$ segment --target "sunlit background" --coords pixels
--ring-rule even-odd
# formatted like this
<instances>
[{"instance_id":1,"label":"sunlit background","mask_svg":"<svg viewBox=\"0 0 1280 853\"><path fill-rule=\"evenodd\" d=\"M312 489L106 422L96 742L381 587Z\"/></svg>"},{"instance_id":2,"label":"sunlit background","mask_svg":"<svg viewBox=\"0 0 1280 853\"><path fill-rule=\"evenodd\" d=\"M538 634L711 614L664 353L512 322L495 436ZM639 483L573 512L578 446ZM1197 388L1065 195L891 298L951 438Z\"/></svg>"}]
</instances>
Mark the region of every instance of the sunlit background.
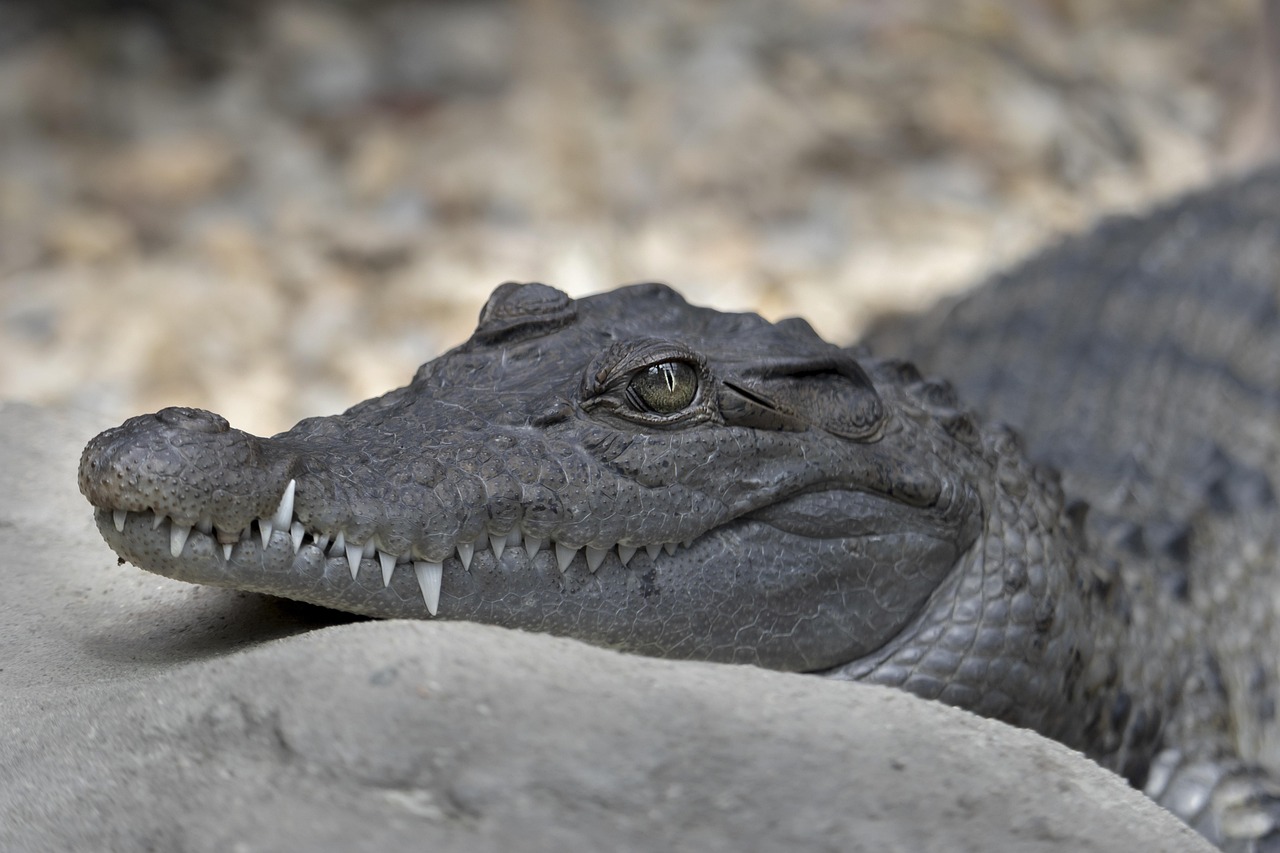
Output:
<instances>
[{"instance_id":1,"label":"sunlit background","mask_svg":"<svg viewBox=\"0 0 1280 853\"><path fill-rule=\"evenodd\" d=\"M802 313L826 336L845 342L878 313L921 307L1108 213L1130 211L1269 157L1276 138L1267 18L1260 2L899 0L758 2L582 0L178 3L9 0L0 4L0 397L93 408L109 420L175 403L215 409L241 428L268 434L407 382L417 364L468 337L488 290L504 280L542 280L577 295L636 280L665 279L697 302L780 317Z\"/></svg>"}]
</instances>

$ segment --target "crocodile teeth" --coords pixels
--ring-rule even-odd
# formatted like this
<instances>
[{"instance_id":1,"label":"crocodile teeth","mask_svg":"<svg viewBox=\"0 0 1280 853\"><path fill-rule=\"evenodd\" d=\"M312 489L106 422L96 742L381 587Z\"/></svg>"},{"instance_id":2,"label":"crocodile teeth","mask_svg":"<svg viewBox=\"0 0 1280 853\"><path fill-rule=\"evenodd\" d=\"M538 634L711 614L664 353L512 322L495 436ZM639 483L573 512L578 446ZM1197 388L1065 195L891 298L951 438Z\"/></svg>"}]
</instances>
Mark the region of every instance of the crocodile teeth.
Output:
<instances>
[{"instance_id":1,"label":"crocodile teeth","mask_svg":"<svg viewBox=\"0 0 1280 853\"><path fill-rule=\"evenodd\" d=\"M358 581L362 561L377 558L385 588L390 586L396 564L403 562L412 564L429 611L434 617L438 608L443 561L414 560L381 550L376 535L362 545L347 542L344 530L331 534L311 531L293 515L296 495L296 480L291 479L286 485L278 505L270 518L259 518L256 536L252 524L235 534L217 527L210 518L203 518L193 525L182 525L163 515L153 514L152 527L157 530L165 521L170 521L169 550L174 558L180 557L193 529L214 538L226 562L231 562L236 545L260 537L264 548L269 547L274 531L286 532L296 554L305 543L313 544L329 559L345 558L352 579ZM552 548L559 572L566 573L579 552L583 550L586 567L593 574L598 572L610 551L615 551L622 567L626 568L642 547L653 561L662 553L675 554L680 547L689 547L694 540L634 546L619 543L608 548L590 546L574 547L548 538L529 535L517 527L507 533L488 533L488 543L498 560L508 548L522 547L531 561L545 548ZM471 571L477 542L463 542L455 544L455 553L464 571ZM111 511L113 524L118 532L124 532L130 511L118 509Z\"/></svg>"},{"instance_id":2,"label":"crocodile teeth","mask_svg":"<svg viewBox=\"0 0 1280 853\"><path fill-rule=\"evenodd\" d=\"M472 558L474 554L474 543L460 543L456 546L459 559L464 569L469 571Z\"/></svg>"},{"instance_id":3,"label":"crocodile teeth","mask_svg":"<svg viewBox=\"0 0 1280 853\"><path fill-rule=\"evenodd\" d=\"M576 555L579 549L568 546L557 542L555 546L556 557L559 570L564 573Z\"/></svg>"},{"instance_id":4,"label":"crocodile teeth","mask_svg":"<svg viewBox=\"0 0 1280 853\"><path fill-rule=\"evenodd\" d=\"M292 478L287 484L272 520L274 527L281 529L289 528L292 520L296 485L296 481Z\"/></svg>"},{"instance_id":5,"label":"crocodile teeth","mask_svg":"<svg viewBox=\"0 0 1280 853\"><path fill-rule=\"evenodd\" d=\"M170 552L172 556L176 558L180 556L191 531L191 527L172 522L170 536Z\"/></svg>"},{"instance_id":6,"label":"crocodile teeth","mask_svg":"<svg viewBox=\"0 0 1280 853\"><path fill-rule=\"evenodd\" d=\"M414 561L413 566L425 602L429 613L433 616L437 615L442 579L442 562Z\"/></svg>"},{"instance_id":7,"label":"crocodile teeth","mask_svg":"<svg viewBox=\"0 0 1280 853\"><path fill-rule=\"evenodd\" d=\"M128 513L126 510L117 509L112 512L114 525L118 532L123 532Z\"/></svg>"},{"instance_id":8,"label":"crocodile teeth","mask_svg":"<svg viewBox=\"0 0 1280 853\"><path fill-rule=\"evenodd\" d=\"M381 567L382 576L384 583L384 587L389 586L396 562L396 556L378 549L377 554Z\"/></svg>"},{"instance_id":9,"label":"crocodile teeth","mask_svg":"<svg viewBox=\"0 0 1280 853\"><path fill-rule=\"evenodd\" d=\"M591 546L586 546L585 551L586 561L590 572L595 573L599 568L602 563L607 552L607 550L595 548Z\"/></svg>"},{"instance_id":10,"label":"crocodile teeth","mask_svg":"<svg viewBox=\"0 0 1280 853\"><path fill-rule=\"evenodd\" d=\"M361 546L350 543L346 543L345 551L352 579L356 581L358 574L363 550Z\"/></svg>"}]
</instances>

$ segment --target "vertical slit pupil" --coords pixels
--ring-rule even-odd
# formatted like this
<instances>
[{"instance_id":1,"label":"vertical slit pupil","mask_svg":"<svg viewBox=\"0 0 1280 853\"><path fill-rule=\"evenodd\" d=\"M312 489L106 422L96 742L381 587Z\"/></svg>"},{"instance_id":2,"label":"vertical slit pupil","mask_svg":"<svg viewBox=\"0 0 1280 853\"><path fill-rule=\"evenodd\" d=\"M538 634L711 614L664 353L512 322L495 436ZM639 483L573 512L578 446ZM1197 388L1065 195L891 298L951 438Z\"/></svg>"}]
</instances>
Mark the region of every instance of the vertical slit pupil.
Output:
<instances>
[{"instance_id":1,"label":"vertical slit pupil","mask_svg":"<svg viewBox=\"0 0 1280 853\"><path fill-rule=\"evenodd\" d=\"M696 397L698 385L696 372L690 365L675 360L651 365L642 372L635 375L629 385L627 393L645 409L662 414L673 414L689 406Z\"/></svg>"}]
</instances>

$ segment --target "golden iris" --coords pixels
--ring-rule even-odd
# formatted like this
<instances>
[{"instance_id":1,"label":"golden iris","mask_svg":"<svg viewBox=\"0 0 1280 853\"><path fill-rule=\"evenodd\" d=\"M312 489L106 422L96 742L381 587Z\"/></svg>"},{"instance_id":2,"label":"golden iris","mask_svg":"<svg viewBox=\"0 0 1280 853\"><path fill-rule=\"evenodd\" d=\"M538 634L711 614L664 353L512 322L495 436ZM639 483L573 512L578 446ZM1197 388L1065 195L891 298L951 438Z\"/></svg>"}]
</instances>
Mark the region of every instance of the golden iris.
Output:
<instances>
[{"instance_id":1,"label":"golden iris","mask_svg":"<svg viewBox=\"0 0 1280 853\"><path fill-rule=\"evenodd\" d=\"M662 414L673 414L686 408L695 400L698 388L698 375L693 366L681 361L670 361L652 365L637 373L630 382L629 389L637 400L651 411Z\"/></svg>"}]
</instances>

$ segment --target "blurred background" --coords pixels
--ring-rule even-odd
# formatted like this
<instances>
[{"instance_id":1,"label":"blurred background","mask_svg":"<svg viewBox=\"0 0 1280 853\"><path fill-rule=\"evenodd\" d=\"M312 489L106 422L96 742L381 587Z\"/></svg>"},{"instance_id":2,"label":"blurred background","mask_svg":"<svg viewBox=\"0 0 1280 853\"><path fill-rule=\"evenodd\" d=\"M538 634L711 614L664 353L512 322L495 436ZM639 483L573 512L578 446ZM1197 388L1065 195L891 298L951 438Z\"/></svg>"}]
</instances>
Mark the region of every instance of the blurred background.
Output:
<instances>
[{"instance_id":1,"label":"blurred background","mask_svg":"<svg viewBox=\"0 0 1280 853\"><path fill-rule=\"evenodd\" d=\"M509 0L188 3L159 0L0 0L0 397L94 408L108 422L173 403L211 408L247 430L270 435L309 415L330 413L407 382L417 364L468 337L488 290L504 280L541 280L578 295L637 280L666 280L696 302L778 318L802 313L827 337L845 343L879 313L916 309L1110 213L1124 213L1258 163L1276 153L1276 19L1259 0L1005 0L790 0Z\"/></svg>"}]
</instances>

